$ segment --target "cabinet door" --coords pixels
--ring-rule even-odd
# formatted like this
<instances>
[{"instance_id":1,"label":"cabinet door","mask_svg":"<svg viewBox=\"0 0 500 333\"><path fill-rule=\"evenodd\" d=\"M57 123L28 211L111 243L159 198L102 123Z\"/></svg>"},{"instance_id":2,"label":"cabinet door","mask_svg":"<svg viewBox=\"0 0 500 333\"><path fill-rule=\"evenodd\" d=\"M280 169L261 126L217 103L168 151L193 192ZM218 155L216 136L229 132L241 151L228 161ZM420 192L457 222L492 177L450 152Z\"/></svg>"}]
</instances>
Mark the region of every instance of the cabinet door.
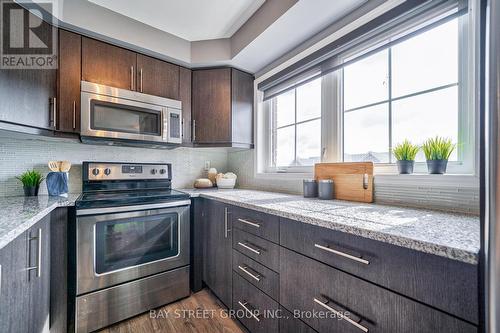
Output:
<instances>
[{"instance_id":1,"label":"cabinet door","mask_svg":"<svg viewBox=\"0 0 500 333\"><path fill-rule=\"evenodd\" d=\"M182 103L182 115L183 121L182 126L182 143L188 144L192 142L192 138L191 134L192 128L192 120L191 101L192 71L186 68L180 67L179 86L179 98Z\"/></svg>"},{"instance_id":2,"label":"cabinet door","mask_svg":"<svg viewBox=\"0 0 500 333\"><path fill-rule=\"evenodd\" d=\"M219 69L197 70L193 71L193 127L193 142L200 143L222 144L231 142L231 68L223 68Z\"/></svg>"},{"instance_id":3,"label":"cabinet door","mask_svg":"<svg viewBox=\"0 0 500 333\"><path fill-rule=\"evenodd\" d=\"M253 90L254 92L253 85L254 80L253 75L234 69L232 71L232 91L231 95L232 111L232 142L239 144L253 144L253 103L254 97Z\"/></svg>"},{"instance_id":4,"label":"cabinet door","mask_svg":"<svg viewBox=\"0 0 500 333\"><path fill-rule=\"evenodd\" d=\"M82 37L82 80L124 89L135 90L136 70L136 53L119 47L108 44L90 38Z\"/></svg>"},{"instance_id":5,"label":"cabinet door","mask_svg":"<svg viewBox=\"0 0 500 333\"><path fill-rule=\"evenodd\" d=\"M30 307L29 286L28 275L25 269L28 267L27 254L27 234L24 233L0 250L0 273L1 277L0 284L0 332L29 332L29 319L28 315Z\"/></svg>"},{"instance_id":6,"label":"cabinet door","mask_svg":"<svg viewBox=\"0 0 500 333\"><path fill-rule=\"evenodd\" d=\"M152 95L173 99L179 99L179 66L173 64L140 54L137 54L137 91Z\"/></svg>"},{"instance_id":7,"label":"cabinet door","mask_svg":"<svg viewBox=\"0 0 500 333\"><path fill-rule=\"evenodd\" d=\"M56 96L56 78L57 70L53 69L0 69L0 120L22 125L51 130L54 128L54 120L55 112L53 100ZM52 26L44 21L40 26L36 29L44 34L52 34ZM33 14L29 13L30 19Z\"/></svg>"},{"instance_id":8,"label":"cabinet door","mask_svg":"<svg viewBox=\"0 0 500 333\"><path fill-rule=\"evenodd\" d=\"M50 300L50 214L28 230L29 241L28 256L29 266L34 268L28 271L30 303L29 319L30 325L30 332L40 332L47 331L49 326Z\"/></svg>"},{"instance_id":9,"label":"cabinet door","mask_svg":"<svg viewBox=\"0 0 500 333\"><path fill-rule=\"evenodd\" d=\"M59 57L58 80L58 101L57 130L68 132L74 132L79 133L80 129L80 93L81 71L81 35L63 30L59 30Z\"/></svg>"},{"instance_id":10,"label":"cabinet door","mask_svg":"<svg viewBox=\"0 0 500 333\"><path fill-rule=\"evenodd\" d=\"M206 219L204 225L204 242L203 273L204 281L219 299L229 308L232 304L232 267L231 252L232 234L230 230L230 221L227 215L228 210L226 205L215 201L207 200L205 204Z\"/></svg>"},{"instance_id":11,"label":"cabinet door","mask_svg":"<svg viewBox=\"0 0 500 333\"><path fill-rule=\"evenodd\" d=\"M56 96L56 70L13 69L7 70L3 68L0 72L0 120L33 127L47 129L53 129L54 125L54 120L53 100Z\"/></svg>"},{"instance_id":12,"label":"cabinet door","mask_svg":"<svg viewBox=\"0 0 500 333\"><path fill-rule=\"evenodd\" d=\"M68 298L68 225L76 222L72 219L68 220L69 215L74 216L74 207L71 208L61 207L52 212L50 216L50 299L50 327L52 332L67 332Z\"/></svg>"}]
</instances>

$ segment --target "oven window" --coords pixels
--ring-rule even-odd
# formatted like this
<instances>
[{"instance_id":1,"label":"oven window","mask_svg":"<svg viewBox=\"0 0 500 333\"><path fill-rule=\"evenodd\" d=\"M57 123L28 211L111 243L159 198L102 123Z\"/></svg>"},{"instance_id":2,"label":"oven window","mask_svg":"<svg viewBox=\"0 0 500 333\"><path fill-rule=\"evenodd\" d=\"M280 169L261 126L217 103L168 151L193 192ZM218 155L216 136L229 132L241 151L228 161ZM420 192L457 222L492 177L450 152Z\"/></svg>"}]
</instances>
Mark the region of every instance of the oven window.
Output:
<instances>
[{"instance_id":1,"label":"oven window","mask_svg":"<svg viewBox=\"0 0 500 333\"><path fill-rule=\"evenodd\" d=\"M96 239L96 256L95 260L96 266L96 273L100 274L128 267L139 265L158 260L176 256L179 254L179 225L177 213L162 214L162 215L98 222L95 227Z\"/></svg>"},{"instance_id":2,"label":"oven window","mask_svg":"<svg viewBox=\"0 0 500 333\"><path fill-rule=\"evenodd\" d=\"M160 126L161 118L161 112L154 110L96 100L91 100L91 128L97 130L130 133L145 135L152 135L161 136L161 130Z\"/></svg>"}]
</instances>

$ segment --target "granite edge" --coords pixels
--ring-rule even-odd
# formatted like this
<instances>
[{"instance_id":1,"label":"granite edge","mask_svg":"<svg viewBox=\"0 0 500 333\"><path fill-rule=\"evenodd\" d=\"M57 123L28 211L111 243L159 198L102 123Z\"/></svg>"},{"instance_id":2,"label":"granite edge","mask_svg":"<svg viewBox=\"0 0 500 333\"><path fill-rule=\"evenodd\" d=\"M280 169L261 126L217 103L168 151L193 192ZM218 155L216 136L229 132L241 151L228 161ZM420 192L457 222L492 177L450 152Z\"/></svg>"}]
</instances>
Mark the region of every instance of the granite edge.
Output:
<instances>
[{"instance_id":1,"label":"granite edge","mask_svg":"<svg viewBox=\"0 0 500 333\"><path fill-rule=\"evenodd\" d=\"M403 236L399 236L347 225L334 222L328 220L328 226L325 226L325 221L317 218L313 218L298 214L288 213L281 210L263 207L256 205L234 200L222 198L210 195L210 193L190 193L192 198L201 197L214 200L232 205L278 216L317 226L339 231L374 240L422 252L439 256L473 265L478 265L479 253L472 252L465 250L409 238Z\"/></svg>"},{"instance_id":2,"label":"granite edge","mask_svg":"<svg viewBox=\"0 0 500 333\"><path fill-rule=\"evenodd\" d=\"M60 201L56 201L51 204L43 209L32 217L26 220L18 226L5 233L0 236L0 250L1 250L15 239L24 232L30 228L38 222L44 218L54 210L60 207L70 207L75 205L75 200L62 200Z\"/></svg>"}]
</instances>

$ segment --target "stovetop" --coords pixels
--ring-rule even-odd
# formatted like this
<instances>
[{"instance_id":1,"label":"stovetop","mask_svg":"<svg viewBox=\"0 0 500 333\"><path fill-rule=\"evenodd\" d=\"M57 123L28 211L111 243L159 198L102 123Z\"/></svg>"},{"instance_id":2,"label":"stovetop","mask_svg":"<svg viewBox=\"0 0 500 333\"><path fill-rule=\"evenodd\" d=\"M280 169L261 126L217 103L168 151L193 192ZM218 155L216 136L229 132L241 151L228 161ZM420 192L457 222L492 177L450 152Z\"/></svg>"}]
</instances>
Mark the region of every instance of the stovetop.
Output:
<instances>
[{"instance_id":1,"label":"stovetop","mask_svg":"<svg viewBox=\"0 0 500 333\"><path fill-rule=\"evenodd\" d=\"M189 194L171 189L148 189L144 190L118 191L100 191L83 193L77 200L75 204L77 209L99 208L110 207L140 205L153 204L179 200L185 200L190 198Z\"/></svg>"}]
</instances>

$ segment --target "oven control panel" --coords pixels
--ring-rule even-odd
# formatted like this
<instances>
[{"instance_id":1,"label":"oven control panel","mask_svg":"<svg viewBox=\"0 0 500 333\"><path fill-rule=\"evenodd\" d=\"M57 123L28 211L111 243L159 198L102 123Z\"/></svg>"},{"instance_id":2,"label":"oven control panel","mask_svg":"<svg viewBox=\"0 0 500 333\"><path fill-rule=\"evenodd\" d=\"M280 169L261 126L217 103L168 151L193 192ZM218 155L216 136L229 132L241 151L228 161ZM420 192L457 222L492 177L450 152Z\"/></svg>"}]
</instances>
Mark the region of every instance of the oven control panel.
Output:
<instances>
[{"instance_id":1,"label":"oven control panel","mask_svg":"<svg viewBox=\"0 0 500 333\"><path fill-rule=\"evenodd\" d=\"M114 180L145 179L151 180L152 179L171 179L171 164L137 164L115 163L109 163L85 162L84 166L88 180L98 181L99 180Z\"/></svg>"}]
</instances>

